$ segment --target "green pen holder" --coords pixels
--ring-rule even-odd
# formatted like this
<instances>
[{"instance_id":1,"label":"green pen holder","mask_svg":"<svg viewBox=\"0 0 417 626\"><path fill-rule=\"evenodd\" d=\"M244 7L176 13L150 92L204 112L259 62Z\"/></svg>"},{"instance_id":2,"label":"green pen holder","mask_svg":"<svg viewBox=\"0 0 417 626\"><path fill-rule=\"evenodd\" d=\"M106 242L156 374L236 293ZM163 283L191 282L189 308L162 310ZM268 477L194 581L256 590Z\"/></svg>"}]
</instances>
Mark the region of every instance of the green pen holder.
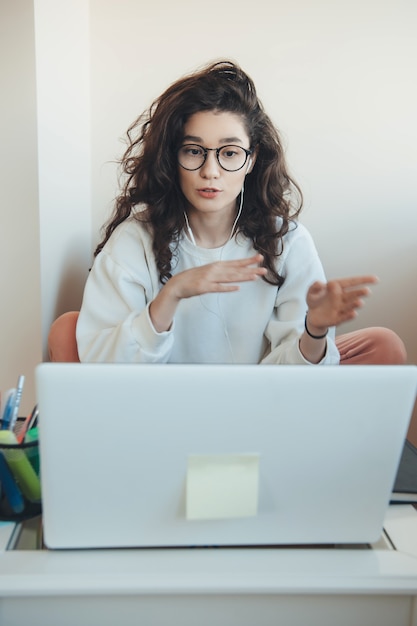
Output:
<instances>
[{"instance_id":1,"label":"green pen holder","mask_svg":"<svg viewBox=\"0 0 417 626\"><path fill-rule=\"evenodd\" d=\"M41 497L39 451L38 430L34 428L26 434L24 442L20 443L6 443L3 439L13 439L13 433L4 431L0 442L0 521L21 521L39 515L42 509ZM26 418L18 418L15 431L17 435Z\"/></svg>"}]
</instances>

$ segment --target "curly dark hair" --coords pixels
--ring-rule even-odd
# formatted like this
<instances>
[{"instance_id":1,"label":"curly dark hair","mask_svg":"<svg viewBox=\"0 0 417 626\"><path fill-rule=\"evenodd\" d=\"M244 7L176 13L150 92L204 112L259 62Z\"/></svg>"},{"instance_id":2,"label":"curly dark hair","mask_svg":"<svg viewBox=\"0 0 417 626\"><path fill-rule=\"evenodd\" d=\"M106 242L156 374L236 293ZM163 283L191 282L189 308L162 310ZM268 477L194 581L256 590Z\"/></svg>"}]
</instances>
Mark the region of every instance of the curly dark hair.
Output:
<instances>
[{"instance_id":1,"label":"curly dark hair","mask_svg":"<svg viewBox=\"0 0 417 626\"><path fill-rule=\"evenodd\" d=\"M250 140L250 148L256 151L256 160L252 172L246 177L243 207L238 226L240 232L253 241L254 248L264 256L264 264L268 271L264 278L268 283L280 286L284 280L276 271L276 258L282 253L284 236L302 208L302 192L287 171L282 143L278 132L258 98L253 81L236 63L226 60L212 63L172 84L127 130L128 146L120 161L121 172L125 179L120 195L117 197L113 214L104 230L104 238L95 251L95 256L99 253L117 226L133 214L137 219L146 223L152 232L154 252L161 282L165 283L171 276L171 266L173 251L185 226L184 215L186 201L180 188L176 153L183 139L184 125L193 114L203 111L230 112L240 117ZM137 212L133 209L138 204L146 205L146 211Z\"/></svg>"}]
</instances>

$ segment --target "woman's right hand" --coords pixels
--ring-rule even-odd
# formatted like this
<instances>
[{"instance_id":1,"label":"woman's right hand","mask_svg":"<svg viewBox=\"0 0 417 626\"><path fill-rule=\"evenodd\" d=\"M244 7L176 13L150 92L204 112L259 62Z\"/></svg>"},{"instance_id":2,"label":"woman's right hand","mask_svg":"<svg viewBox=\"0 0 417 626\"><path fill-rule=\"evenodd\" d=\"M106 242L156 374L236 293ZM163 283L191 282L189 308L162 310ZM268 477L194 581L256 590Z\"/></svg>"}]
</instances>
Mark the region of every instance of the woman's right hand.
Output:
<instances>
[{"instance_id":1,"label":"woman's right hand","mask_svg":"<svg viewBox=\"0 0 417 626\"><path fill-rule=\"evenodd\" d=\"M251 281L255 280L266 273L266 269L259 266L263 259L263 255L257 254L250 258L227 261L218 261L184 271L172 277L169 283L173 296L179 300L209 293L215 293L230 292L239 290L239 283Z\"/></svg>"},{"instance_id":2,"label":"woman's right hand","mask_svg":"<svg viewBox=\"0 0 417 626\"><path fill-rule=\"evenodd\" d=\"M231 292L239 290L239 283L253 281L266 274L266 268L260 266L264 258L260 253L249 258L227 261L218 261L183 271L171 278L164 286L151 304L149 309L152 322L157 332L167 331L171 327L175 312L180 300L209 293L218 293Z\"/></svg>"}]
</instances>

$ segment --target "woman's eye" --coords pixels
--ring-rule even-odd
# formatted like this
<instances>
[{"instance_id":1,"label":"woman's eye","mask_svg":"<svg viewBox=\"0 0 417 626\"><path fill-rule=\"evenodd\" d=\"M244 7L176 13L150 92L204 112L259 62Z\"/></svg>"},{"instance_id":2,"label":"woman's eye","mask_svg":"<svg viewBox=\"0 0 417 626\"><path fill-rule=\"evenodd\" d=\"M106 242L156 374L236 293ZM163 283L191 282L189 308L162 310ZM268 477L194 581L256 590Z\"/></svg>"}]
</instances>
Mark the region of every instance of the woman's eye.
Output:
<instances>
[{"instance_id":1,"label":"woman's eye","mask_svg":"<svg viewBox=\"0 0 417 626\"><path fill-rule=\"evenodd\" d=\"M204 154L203 149L197 146L184 146L181 150L184 155L191 156L201 156Z\"/></svg>"},{"instance_id":2,"label":"woman's eye","mask_svg":"<svg viewBox=\"0 0 417 626\"><path fill-rule=\"evenodd\" d=\"M238 154L238 149L236 148L228 147L221 150L221 157L228 159L230 159L236 157Z\"/></svg>"}]
</instances>

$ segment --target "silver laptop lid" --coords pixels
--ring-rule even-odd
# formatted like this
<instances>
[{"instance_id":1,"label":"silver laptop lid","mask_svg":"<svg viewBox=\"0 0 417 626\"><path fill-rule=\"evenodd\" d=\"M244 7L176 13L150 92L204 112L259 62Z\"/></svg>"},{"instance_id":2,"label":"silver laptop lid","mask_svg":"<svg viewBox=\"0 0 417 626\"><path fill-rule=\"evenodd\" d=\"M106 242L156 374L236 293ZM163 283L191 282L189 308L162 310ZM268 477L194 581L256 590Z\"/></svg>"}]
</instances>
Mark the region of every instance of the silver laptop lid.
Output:
<instances>
[{"instance_id":1,"label":"silver laptop lid","mask_svg":"<svg viewBox=\"0 0 417 626\"><path fill-rule=\"evenodd\" d=\"M358 543L377 541L380 535L416 393L417 366L309 366L57 364L47 363L38 366L36 376L39 410L41 470L45 542L48 547L57 548Z\"/></svg>"}]
</instances>

